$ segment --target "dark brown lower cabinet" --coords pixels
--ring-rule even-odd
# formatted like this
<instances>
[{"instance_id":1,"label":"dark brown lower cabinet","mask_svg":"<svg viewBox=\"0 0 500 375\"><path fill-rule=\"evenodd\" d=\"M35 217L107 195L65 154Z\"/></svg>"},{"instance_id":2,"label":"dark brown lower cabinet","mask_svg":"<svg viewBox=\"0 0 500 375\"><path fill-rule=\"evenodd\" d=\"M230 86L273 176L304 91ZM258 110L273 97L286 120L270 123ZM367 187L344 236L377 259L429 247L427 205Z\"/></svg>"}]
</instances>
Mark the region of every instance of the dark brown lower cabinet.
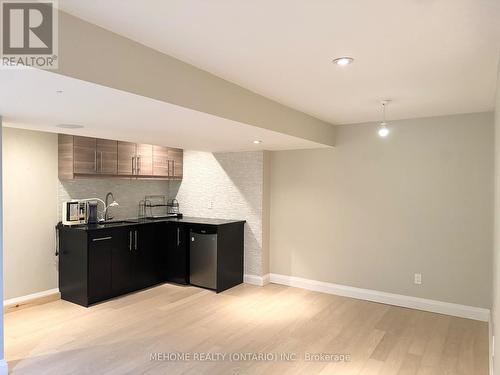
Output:
<instances>
[{"instance_id":1,"label":"dark brown lower cabinet","mask_svg":"<svg viewBox=\"0 0 500 375\"><path fill-rule=\"evenodd\" d=\"M59 242L59 287L62 299L87 307L93 304L121 295L146 288L167 281L184 284L189 284L189 232L198 224L166 221L148 223L124 225L108 228L100 226L88 226L66 227L58 224ZM220 244L218 248L217 285L216 291L219 292L243 282L243 221L235 225L223 225L217 228Z\"/></svg>"},{"instance_id":2,"label":"dark brown lower cabinet","mask_svg":"<svg viewBox=\"0 0 500 375\"><path fill-rule=\"evenodd\" d=\"M153 224L129 226L114 229L86 230L59 226L59 286L62 299L86 306L117 296L152 286L166 280L165 266L164 259L155 240L158 226Z\"/></svg>"},{"instance_id":3,"label":"dark brown lower cabinet","mask_svg":"<svg viewBox=\"0 0 500 375\"><path fill-rule=\"evenodd\" d=\"M166 239L166 243L167 245L165 249L166 267L166 274L168 281L183 284L189 284L189 268L188 257L189 253L188 249L188 232L185 225L174 223L169 223L165 225Z\"/></svg>"},{"instance_id":4,"label":"dark brown lower cabinet","mask_svg":"<svg viewBox=\"0 0 500 375\"><path fill-rule=\"evenodd\" d=\"M161 238L163 225L159 224L141 225L137 227L134 233L137 244L135 248L136 266L135 271L135 289L141 289L157 284L166 280L165 273L165 260L162 253L162 246L164 242Z\"/></svg>"},{"instance_id":5,"label":"dark brown lower cabinet","mask_svg":"<svg viewBox=\"0 0 500 375\"><path fill-rule=\"evenodd\" d=\"M131 292L135 289L134 277L136 264L136 256L134 248L134 235L135 227L114 229L115 237L112 247L112 263L111 267L112 293L114 295L119 295Z\"/></svg>"},{"instance_id":6,"label":"dark brown lower cabinet","mask_svg":"<svg viewBox=\"0 0 500 375\"><path fill-rule=\"evenodd\" d=\"M88 251L88 305L111 297L112 295L112 281L111 277L112 273L112 247L113 237L112 233L99 233L99 236L92 236L89 238Z\"/></svg>"}]
</instances>

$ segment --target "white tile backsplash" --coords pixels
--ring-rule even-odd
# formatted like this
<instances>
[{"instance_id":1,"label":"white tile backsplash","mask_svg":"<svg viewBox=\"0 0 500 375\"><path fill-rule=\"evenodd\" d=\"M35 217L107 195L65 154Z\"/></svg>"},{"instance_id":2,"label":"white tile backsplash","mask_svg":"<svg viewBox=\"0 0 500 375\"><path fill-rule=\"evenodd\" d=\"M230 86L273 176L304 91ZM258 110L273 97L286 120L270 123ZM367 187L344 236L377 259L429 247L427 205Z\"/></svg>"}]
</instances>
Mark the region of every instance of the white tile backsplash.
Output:
<instances>
[{"instance_id":1,"label":"white tile backsplash","mask_svg":"<svg viewBox=\"0 0 500 375\"><path fill-rule=\"evenodd\" d=\"M88 179L82 179L59 181L58 185L59 215L61 215L61 206L62 202L72 199L81 199L97 197L103 200L108 192L112 192L116 201L119 203L119 207L111 207L109 213L116 219L134 218L138 216L138 206L140 201L147 195L168 195L169 190L169 186L178 185L179 181L151 180L123 179L119 178L90 178ZM99 210L102 210L101 205L99 205ZM176 192L176 188L170 189Z\"/></svg>"}]
</instances>

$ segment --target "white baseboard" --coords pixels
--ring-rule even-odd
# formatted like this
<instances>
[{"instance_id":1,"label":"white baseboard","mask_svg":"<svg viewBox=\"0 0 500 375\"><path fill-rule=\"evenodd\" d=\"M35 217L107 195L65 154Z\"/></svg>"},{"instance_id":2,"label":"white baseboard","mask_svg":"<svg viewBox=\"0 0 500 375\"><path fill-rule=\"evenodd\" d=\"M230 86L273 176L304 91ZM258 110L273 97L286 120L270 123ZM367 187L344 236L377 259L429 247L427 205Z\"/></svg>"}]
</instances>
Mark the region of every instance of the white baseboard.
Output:
<instances>
[{"instance_id":1,"label":"white baseboard","mask_svg":"<svg viewBox=\"0 0 500 375\"><path fill-rule=\"evenodd\" d=\"M420 310L454 316L482 321L489 321L490 315L490 310L488 309L445 302L409 296L347 286L325 282L302 278L270 273L270 283L279 284L331 294L375 302Z\"/></svg>"},{"instance_id":2,"label":"white baseboard","mask_svg":"<svg viewBox=\"0 0 500 375\"><path fill-rule=\"evenodd\" d=\"M5 359L0 359L0 375L8 375L8 365Z\"/></svg>"},{"instance_id":3,"label":"white baseboard","mask_svg":"<svg viewBox=\"0 0 500 375\"><path fill-rule=\"evenodd\" d=\"M27 302L31 300L59 293L59 288L54 288L56 289L52 289L27 295L9 299L8 300L4 300L3 304L4 306L8 306Z\"/></svg>"},{"instance_id":4,"label":"white baseboard","mask_svg":"<svg viewBox=\"0 0 500 375\"><path fill-rule=\"evenodd\" d=\"M270 274L267 274L263 276L245 274L244 277L244 283L250 284L253 285L262 286L266 285L270 283Z\"/></svg>"}]
</instances>

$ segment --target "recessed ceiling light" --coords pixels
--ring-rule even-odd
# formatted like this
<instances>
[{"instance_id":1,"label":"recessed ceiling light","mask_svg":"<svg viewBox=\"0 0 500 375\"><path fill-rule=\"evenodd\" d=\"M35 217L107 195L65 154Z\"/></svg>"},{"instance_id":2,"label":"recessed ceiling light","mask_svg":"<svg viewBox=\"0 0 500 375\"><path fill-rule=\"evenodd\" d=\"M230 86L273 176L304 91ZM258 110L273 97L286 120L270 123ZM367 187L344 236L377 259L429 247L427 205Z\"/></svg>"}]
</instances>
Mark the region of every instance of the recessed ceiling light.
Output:
<instances>
[{"instance_id":1,"label":"recessed ceiling light","mask_svg":"<svg viewBox=\"0 0 500 375\"><path fill-rule=\"evenodd\" d=\"M264 142L260 140L259 140L254 140L253 143L256 144L260 144Z\"/></svg>"},{"instance_id":2,"label":"recessed ceiling light","mask_svg":"<svg viewBox=\"0 0 500 375\"><path fill-rule=\"evenodd\" d=\"M335 64L338 65L343 66L351 64L354 60L352 57L343 56L345 57L340 57L333 60L331 61Z\"/></svg>"},{"instance_id":3,"label":"recessed ceiling light","mask_svg":"<svg viewBox=\"0 0 500 375\"><path fill-rule=\"evenodd\" d=\"M67 129L77 129L85 127L83 125L73 124L58 124L60 125L56 125L56 127Z\"/></svg>"}]
</instances>

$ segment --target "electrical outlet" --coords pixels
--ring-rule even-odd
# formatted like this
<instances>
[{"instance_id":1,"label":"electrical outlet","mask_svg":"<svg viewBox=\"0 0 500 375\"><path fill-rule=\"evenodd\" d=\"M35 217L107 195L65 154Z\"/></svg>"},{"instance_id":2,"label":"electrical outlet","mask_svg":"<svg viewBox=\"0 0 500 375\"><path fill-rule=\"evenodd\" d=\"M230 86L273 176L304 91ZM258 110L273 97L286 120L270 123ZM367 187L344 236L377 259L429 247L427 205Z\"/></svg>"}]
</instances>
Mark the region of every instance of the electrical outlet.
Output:
<instances>
[{"instance_id":1,"label":"electrical outlet","mask_svg":"<svg viewBox=\"0 0 500 375\"><path fill-rule=\"evenodd\" d=\"M211 199L208 203L208 209L213 209L213 202Z\"/></svg>"},{"instance_id":2,"label":"electrical outlet","mask_svg":"<svg viewBox=\"0 0 500 375\"><path fill-rule=\"evenodd\" d=\"M414 276L414 284L419 285L423 284L422 283L422 274L418 273L415 273Z\"/></svg>"}]
</instances>

